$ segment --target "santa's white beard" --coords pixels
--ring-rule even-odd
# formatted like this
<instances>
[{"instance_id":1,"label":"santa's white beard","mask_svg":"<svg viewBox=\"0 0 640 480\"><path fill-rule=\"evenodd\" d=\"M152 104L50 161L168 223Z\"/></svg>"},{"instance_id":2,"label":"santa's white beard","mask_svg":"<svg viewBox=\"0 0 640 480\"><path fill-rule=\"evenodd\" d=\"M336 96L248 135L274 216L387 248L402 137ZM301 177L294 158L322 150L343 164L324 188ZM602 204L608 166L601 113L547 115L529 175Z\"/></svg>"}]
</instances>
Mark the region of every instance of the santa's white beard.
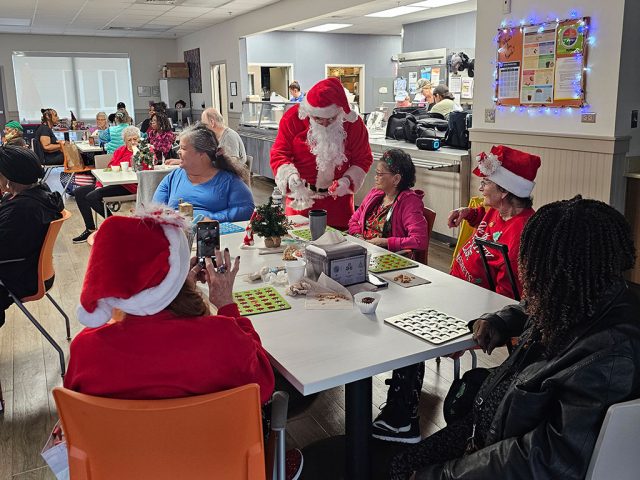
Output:
<instances>
[{"instance_id":1,"label":"santa's white beard","mask_svg":"<svg viewBox=\"0 0 640 480\"><path fill-rule=\"evenodd\" d=\"M307 142L311 151L316 157L316 164L318 172L316 182L317 188L328 188L334 180L334 169L347 161L344 151L345 140L347 135L343 126L344 116L341 115L331 124L325 127L311 120L309 129L307 135Z\"/></svg>"}]
</instances>

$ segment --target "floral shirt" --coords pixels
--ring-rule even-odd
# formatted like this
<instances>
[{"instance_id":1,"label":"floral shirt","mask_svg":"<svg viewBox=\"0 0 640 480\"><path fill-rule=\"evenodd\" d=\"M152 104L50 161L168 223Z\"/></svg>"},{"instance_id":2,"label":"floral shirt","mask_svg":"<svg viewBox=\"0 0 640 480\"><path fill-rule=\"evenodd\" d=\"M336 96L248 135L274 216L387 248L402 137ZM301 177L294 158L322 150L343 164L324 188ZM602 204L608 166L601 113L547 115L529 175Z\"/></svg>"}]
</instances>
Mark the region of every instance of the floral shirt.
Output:
<instances>
[{"instance_id":1,"label":"floral shirt","mask_svg":"<svg viewBox=\"0 0 640 480\"><path fill-rule=\"evenodd\" d=\"M175 139L174 133L170 131L162 132L150 129L148 133L148 137L149 141L153 146L156 153L156 158L161 158L162 154L168 157L168 153L172 147Z\"/></svg>"},{"instance_id":2,"label":"floral shirt","mask_svg":"<svg viewBox=\"0 0 640 480\"><path fill-rule=\"evenodd\" d=\"M369 240L373 238L379 238L384 237L384 226L386 222L388 213L393 204L385 205L384 206L382 201L372 212L370 216L366 220L362 237L366 240Z\"/></svg>"}]
</instances>

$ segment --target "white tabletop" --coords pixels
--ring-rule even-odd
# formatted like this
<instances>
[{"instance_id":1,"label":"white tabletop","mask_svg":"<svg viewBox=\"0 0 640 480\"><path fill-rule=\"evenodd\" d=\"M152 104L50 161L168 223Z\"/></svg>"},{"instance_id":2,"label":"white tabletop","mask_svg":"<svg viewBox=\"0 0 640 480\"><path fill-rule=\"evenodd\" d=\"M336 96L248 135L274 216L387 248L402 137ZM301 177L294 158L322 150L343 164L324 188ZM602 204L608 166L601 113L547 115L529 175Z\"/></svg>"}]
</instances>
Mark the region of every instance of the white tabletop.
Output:
<instances>
[{"instance_id":1,"label":"white tabletop","mask_svg":"<svg viewBox=\"0 0 640 480\"><path fill-rule=\"evenodd\" d=\"M302 393L306 395L321 391L425 360L445 355L474 345L470 335L436 346L412 336L384 323L385 318L418 308L429 306L465 320L473 320L483 313L495 311L513 302L513 300L420 264L410 272L429 280L431 284L407 288L392 283L380 292L382 296L375 315L363 315L358 309L326 311L305 309L305 297L284 296L292 309L249 317L260 336L274 366ZM232 256L241 255L240 272L235 284L235 291L264 287L262 282L248 283L246 274L259 270L263 265L272 266L283 265L282 254L258 255L258 248L240 249L244 233L222 235L220 246L230 248ZM388 251L349 236L350 241L365 245L374 255ZM256 236L256 247L263 247L262 239ZM284 287L276 287L279 292L284 295Z\"/></svg>"},{"instance_id":2,"label":"white tabletop","mask_svg":"<svg viewBox=\"0 0 640 480\"><path fill-rule=\"evenodd\" d=\"M129 184L138 184L138 177L135 171L132 171L131 166L127 172L117 171L119 172L110 171L106 171L103 169L93 169L91 172L103 186ZM168 173L179 166L157 165L159 166L155 166L154 170L163 170Z\"/></svg>"},{"instance_id":3,"label":"white tabletop","mask_svg":"<svg viewBox=\"0 0 640 480\"><path fill-rule=\"evenodd\" d=\"M103 148L99 146L89 144L89 142L75 142L75 145L81 153L94 153L103 152Z\"/></svg>"}]
</instances>

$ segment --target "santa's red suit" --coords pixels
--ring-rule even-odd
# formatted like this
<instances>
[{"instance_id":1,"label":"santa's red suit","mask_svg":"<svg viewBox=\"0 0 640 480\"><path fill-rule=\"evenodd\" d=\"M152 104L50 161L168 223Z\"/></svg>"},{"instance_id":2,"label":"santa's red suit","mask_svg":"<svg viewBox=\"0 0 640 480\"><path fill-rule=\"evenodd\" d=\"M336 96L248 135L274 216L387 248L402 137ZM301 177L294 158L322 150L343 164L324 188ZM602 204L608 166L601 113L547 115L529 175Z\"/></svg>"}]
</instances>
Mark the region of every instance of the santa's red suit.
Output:
<instances>
[{"instance_id":1,"label":"santa's red suit","mask_svg":"<svg viewBox=\"0 0 640 480\"><path fill-rule=\"evenodd\" d=\"M321 81L311 88L302 103L294 106L285 113L280 123L277 138L271 150L270 163L278 186L286 196L286 215L301 214L306 216L310 208L327 210L327 224L340 229L347 229L349 220L354 211L353 195L361 186L373 160L365 124L355 112L350 109L343 87L338 79L330 78ZM310 117L330 118L344 128L344 134L336 134L343 139L342 146L333 144L324 149L310 147L309 132L317 125L311 125ZM291 181L292 176L301 180L300 184Z\"/></svg>"}]
</instances>

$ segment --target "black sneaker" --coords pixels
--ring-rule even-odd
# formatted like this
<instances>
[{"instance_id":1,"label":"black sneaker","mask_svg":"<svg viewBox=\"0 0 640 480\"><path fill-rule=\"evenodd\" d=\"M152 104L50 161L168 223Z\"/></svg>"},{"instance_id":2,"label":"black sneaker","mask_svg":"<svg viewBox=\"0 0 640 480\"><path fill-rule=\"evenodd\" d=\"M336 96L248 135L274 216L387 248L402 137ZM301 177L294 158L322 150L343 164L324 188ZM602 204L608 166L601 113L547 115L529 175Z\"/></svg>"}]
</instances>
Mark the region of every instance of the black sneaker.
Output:
<instances>
[{"instance_id":1,"label":"black sneaker","mask_svg":"<svg viewBox=\"0 0 640 480\"><path fill-rule=\"evenodd\" d=\"M73 243L76 244L82 243L86 242L88 238L95 230L91 230L87 229L78 236L72 239Z\"/></svg>"},{"instance_id":2,"label":"black sneaker","mask_svg":"<svg viewBox=\"0 0 640 480\"><path fill-rule=\"evenodd\" d=\"M406 432L410 430L410 416L407 411L392 400L384 405L379 414L373 422L373 426L386 430L394 432Z\"/></svg>"},{"instance_id":3,"label":"black sneaker","mask_svg":"<svg viewBox=\"0 0 640 480\"><path fill-rule=\"evenodd\" d=\"M377 439L385 441L394 442L413 444L420 442L421 440L419 421L419 417L414 417L409 420L409 425L405 425L399 428L390 428L386 422L378 420L379 416L373 424L372 431L372 436Z\"/></svg>"}]
</instances>

